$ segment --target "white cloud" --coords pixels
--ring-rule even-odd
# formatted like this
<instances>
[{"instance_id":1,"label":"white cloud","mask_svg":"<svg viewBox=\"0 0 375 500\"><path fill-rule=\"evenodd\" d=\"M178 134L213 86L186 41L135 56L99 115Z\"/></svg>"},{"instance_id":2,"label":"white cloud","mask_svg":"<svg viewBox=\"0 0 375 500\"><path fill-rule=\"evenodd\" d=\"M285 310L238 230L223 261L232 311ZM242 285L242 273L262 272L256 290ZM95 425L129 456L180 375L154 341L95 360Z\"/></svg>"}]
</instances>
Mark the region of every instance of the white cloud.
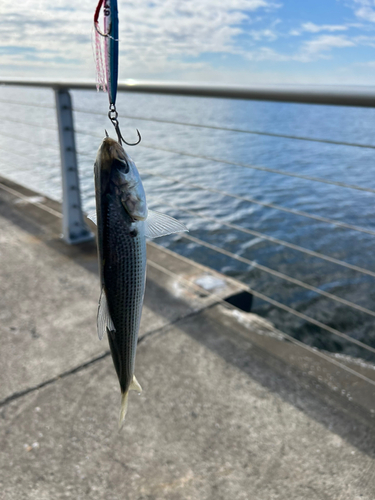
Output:
<instances>
[{"instance_id":1,"label":"white cloud","mask_svg":"<svg viewBox=\"0 0 375 500\"><path fill-rule=\"evenodd\" d=\"M229 0L222 2L215 0L118 0L120 20L120 79L162 78L173 80L192 79L194 74L215 82L216 74L246 74L253 78L261 66L256 63L269 61L269 68L288 61L308 62L331 57L335 49L364 45L374 46L375 38L371 36L374 27L371 23L357 20L357 25L337 21L337 24L317 24L310 22L299 24L287 34L278 25L281 21L273 14L282 6L274 0ZM95 68L92 55L91 38L93 15L97 0L80 0L79 4L66 0L22 0L22 2L2 2L0 30L0 67L3 75L10 74L41 76L55 78L88 78L95 82ZM375 0L341 0L352 4L359 19L363 8L375 14ZM305 35L302 39L285 41L289 35ZM355 36L352 30L355 26L363 31ZM228 60L236 62L229 69ZM309 70L304 64L304 74Z\"/></svg>"},{"instance_id":2,"label":"white cloud","mask_svg":"<svg viewBox=\"0 0 375 500\"><path fill-rule=\"evenodd\" d=\"M299 29L292 29L289 33L289 35L294 36L300 36L305 32L316 33L324 31L333 32L340 31L344 31L348 29L348 26L344 25L317 25L311 22L303 23Z\"/></svg>"},{"instance_id":3,"label":"white cloud","mask_svg":"<svg viewBox=\"0 0 375 500\"><path fill-rule=\"evenodd\" d=\"M295 58L303 62L307 62L317 58L328 58L327 52L329 52L335 48L341 48L355 46L354 42L346 37L341 35L322 35L314 39L307 41L303 43L299 54L297 54Z\"/></svg>"},{"instance_id":4,"label":"white cloud","mask_svg":"<svg viewBox=\"0 0 375 500\"><path fill-rule=\"evenodd\" d=\"M317 25L311 22L307 22L307 23L302 24L302 29L305 31L313 33L317 33L323 31L333 32L340 31L344 31L348 29L347 26L343 25Z\"/></svg>"},{"instance_id":5,"label":"white cloud","mask_svg":"<svg viewBox=\"0 0 375 500\"><path fill-rule=\"evenodd\" d=\"M360 63L356 63L356 66L362 67L375 68L375 61L368 61L366 62Z\"/></svg>"},{"instance_id":6,"label":"white cloud","mask_svg":"<svg viewBox=\"0 0 375 500\"><path fill-rule=\"evenodd\" d=\"M244 32L244 23L248 24L256 13L279 7L273 0L228 0L222 3L215 0L192 0L188 1L174 0L119 0L120 32L120 76L124 78L144 76L167 71L173 71L201 64L187 61L204 53L239 54L242 49L237 45L236 37ZM19 65L27 63L27 67L34 66L47 74L52 65L61 63L66 67L71 63L71 77L75 74L92 77L94 70L90 40L93 17L96 1L90 0L80 0L79 5L67 0L23 0L22 4L8 1L2 5L0 33L8 48L12 46L12 53L7 52L0 60L3 65ZM5 51L5 43L0 43L0 55Z\"/></svg>"},{"instance_id":7,"label":"white cloud","mask_svg":"<svg viewBox=\"0 0 375 500\"><path fill-rule=\"evenodd\" d=\"M292 60L293 56L276 52L276 51L268 47L260 47L253 51L245 53L246 58L252 61L283 61Z\"/></svg>"},{"instance_id":8,"label":"white cloud","mask_svg":"<svg viewBox=\"0 0 375 500\"><path fill-rule=\"evenodd\" d=\"M361 35L353 38L353 40L356 44L361 45L375 47L375 36L369 36Z\"/></svg>"},{"instance_id":9,"label":"white cloud","mask_svg":"<svg viewBox=\"0 0 375 500\"><path fill-rule=\"evenodd\" d=\"M255 41L259 41L265 39L269 41L273 41L277 39L278 37L277 33L271 29L265 29L263 30L252 30L250 33L252 37Z\"/></svg>"},{"instance_id":10,"label":"white cloud","mask_svg":"<svg viewBox=\"0 0 375 500\"><path fill-rule=\"evenodd\" d=\"M375 1L373 0L354 0L354 5L355 15L361 19L365 20L366 21L375 22Z\"/></svg>"},{"instance_id":11,"label":"white cloud","mask_svg":"<svg viewBox=\"0 0 375 500\"><path fill-rule=\"evenodd\" d=\"M276 19L276 20L272 22L269 28L258 30L251 30L250 33L251 37L256 41L265 40L269 41L273 41L277 39L279 35L275 29L276 26L281 23L281 19Z\"/></svg>"},{"instance_id":12,"label":"white cloud","mask_svg":"<svg viewBox=\"0 0 375 500\"><path fill-rule=\"evenodd\" d=\"M305 63L320 59L326 59L330 57L330 53L332 49L350 47L357 45L355 41L351 40L344 36L332 35L321 35L309 41L303 42L300 48L293 53L287 54L278 52L268 47L261 47L245 54L246 58L253 61L276 61L280 62L285 61L297 61Z\"/></svg>"}]
</instances>

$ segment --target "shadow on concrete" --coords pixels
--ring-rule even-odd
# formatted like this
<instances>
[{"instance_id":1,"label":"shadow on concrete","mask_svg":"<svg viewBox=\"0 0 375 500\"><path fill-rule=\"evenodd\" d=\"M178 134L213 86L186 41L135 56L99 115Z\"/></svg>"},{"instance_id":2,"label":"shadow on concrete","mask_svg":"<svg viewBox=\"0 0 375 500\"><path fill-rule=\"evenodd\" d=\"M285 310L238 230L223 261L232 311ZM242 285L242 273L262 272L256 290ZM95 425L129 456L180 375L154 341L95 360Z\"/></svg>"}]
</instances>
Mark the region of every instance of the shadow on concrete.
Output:
<instances>
[{"instance_id":1,"label":"shadow on concrete","mask_svg":"<svg viewBox=\"0 0 375 500\"><path fill-rule=\"evenodd\" d=\"M312 379L278 359L274 358L264 351L253 344L241 334L219 322L221 317L215 310L216 304L199 313L199 317L191 316L183 319L176 325L180 330L194 339L235 367L241 370L259 384L276 394L286 402L290 404L327 428L369 456L375 457L375 436L373 424L364 422L357 418L346 408L343 400L340 406L324 386L317 386L316 379ZM148 307L156 306L155 302Z\"/></svg>"},{"instance_id":2,"label":"shadow on concrete","mask_svg":"<svg viewBox=\"0 0 375 500\"><path fill-rule=\"evenodd\" d=\"M220 318L220 314L212 314L215 305L197 313L185 313L190 309L188 304L148 277L145 301L146 306L158 314L162 313L168 316L168 311L181 307L181 314L174 314L173 324L178 323L179 329L245 373L255 381L327 428L369 456L375 457L375 435L373 426L356 419L344 406L340 406L331 396L324 387L320 387L313 381L297 370L255 346L234 328L230 328L214 318ZM86 270L98 274L96 243L92 241L72 246L66 244L58 237L61 221L52 215L32 205L14 205L14 200L6 200L10 196L0 193L0 214L27 232L37 237L45 244L54 250L72 259ZM147 342L152 341L152 334L143 339ZM168 331L168 324L162 331ZM163 334L158 330L157 334Z\"/></svg>"}]
</instances>

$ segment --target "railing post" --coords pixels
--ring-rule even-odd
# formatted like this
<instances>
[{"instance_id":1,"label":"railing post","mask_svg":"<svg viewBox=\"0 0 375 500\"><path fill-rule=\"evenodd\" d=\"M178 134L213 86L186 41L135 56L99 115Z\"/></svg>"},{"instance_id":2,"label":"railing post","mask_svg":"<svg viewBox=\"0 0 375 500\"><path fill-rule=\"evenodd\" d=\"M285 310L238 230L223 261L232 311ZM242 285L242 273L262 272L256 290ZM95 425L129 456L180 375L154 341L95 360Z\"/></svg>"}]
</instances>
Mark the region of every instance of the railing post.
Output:
<instances>
[{"instance_id":1,"label":"railing post","mask_svg":"<svg viewBox=\"0 0 375 500\"><path fill-rule=\"evenodd\" d=\"M81 202L78 170L72 109L71 98L68 90L59 88L55 90L56 107L60 146L61 165L63 200L63 239L70 244L74 244L93 239L93 235L84 221Z\"/></svg>"}]
</instances>

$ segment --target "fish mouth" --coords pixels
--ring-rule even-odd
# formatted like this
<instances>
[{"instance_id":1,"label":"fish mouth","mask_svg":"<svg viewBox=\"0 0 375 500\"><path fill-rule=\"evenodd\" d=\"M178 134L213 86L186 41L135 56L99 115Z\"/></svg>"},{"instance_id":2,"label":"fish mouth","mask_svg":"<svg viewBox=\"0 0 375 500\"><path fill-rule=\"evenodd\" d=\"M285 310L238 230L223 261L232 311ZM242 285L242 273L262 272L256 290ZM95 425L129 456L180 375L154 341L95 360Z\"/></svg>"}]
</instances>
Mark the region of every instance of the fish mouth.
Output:
<instances>
[{"instance_id":1,"label":"fish mouth","mask_svg":"<svg viewBox=\"0 0 375 500\"><path fill-rule=\"evenodd\" d=\"M110 170L112 165L113 161L118 160L127 162L127 156L124 150L120 144L115 140L110 137L105 137L100 147L98 152L98 156L100 159L101 170Z\"/></svg>"}]
</instances>

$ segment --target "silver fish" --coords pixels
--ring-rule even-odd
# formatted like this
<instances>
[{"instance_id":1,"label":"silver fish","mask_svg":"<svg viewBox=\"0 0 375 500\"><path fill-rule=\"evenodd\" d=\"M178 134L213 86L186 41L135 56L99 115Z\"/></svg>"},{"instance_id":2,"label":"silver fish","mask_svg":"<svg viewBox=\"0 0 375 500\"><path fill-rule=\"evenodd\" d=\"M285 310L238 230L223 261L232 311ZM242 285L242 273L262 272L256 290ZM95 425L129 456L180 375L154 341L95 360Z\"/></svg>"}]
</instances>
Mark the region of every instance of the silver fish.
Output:
<instances>
[{"instance_id":1,"label":"silver fish","mask_svg":"<svg viewBox=\"0 0 375 500\"><path fill-rule=\"evenodd\" d=\"M98 256L101 288L97 319L98 334L100 339L107 333L112 357L119 381L122 395L119 425L121 426L125 418L130 390L142 391L134 373L137 342L145 288L146 266L146 237L152 238L188 230L183 224L166 215L148 210L143 186L136 166L119 143L107 136L103 141L98 151L95 164L96 220L94 215L89 216L97 225Z\"/></svg>"}]
</instances>

